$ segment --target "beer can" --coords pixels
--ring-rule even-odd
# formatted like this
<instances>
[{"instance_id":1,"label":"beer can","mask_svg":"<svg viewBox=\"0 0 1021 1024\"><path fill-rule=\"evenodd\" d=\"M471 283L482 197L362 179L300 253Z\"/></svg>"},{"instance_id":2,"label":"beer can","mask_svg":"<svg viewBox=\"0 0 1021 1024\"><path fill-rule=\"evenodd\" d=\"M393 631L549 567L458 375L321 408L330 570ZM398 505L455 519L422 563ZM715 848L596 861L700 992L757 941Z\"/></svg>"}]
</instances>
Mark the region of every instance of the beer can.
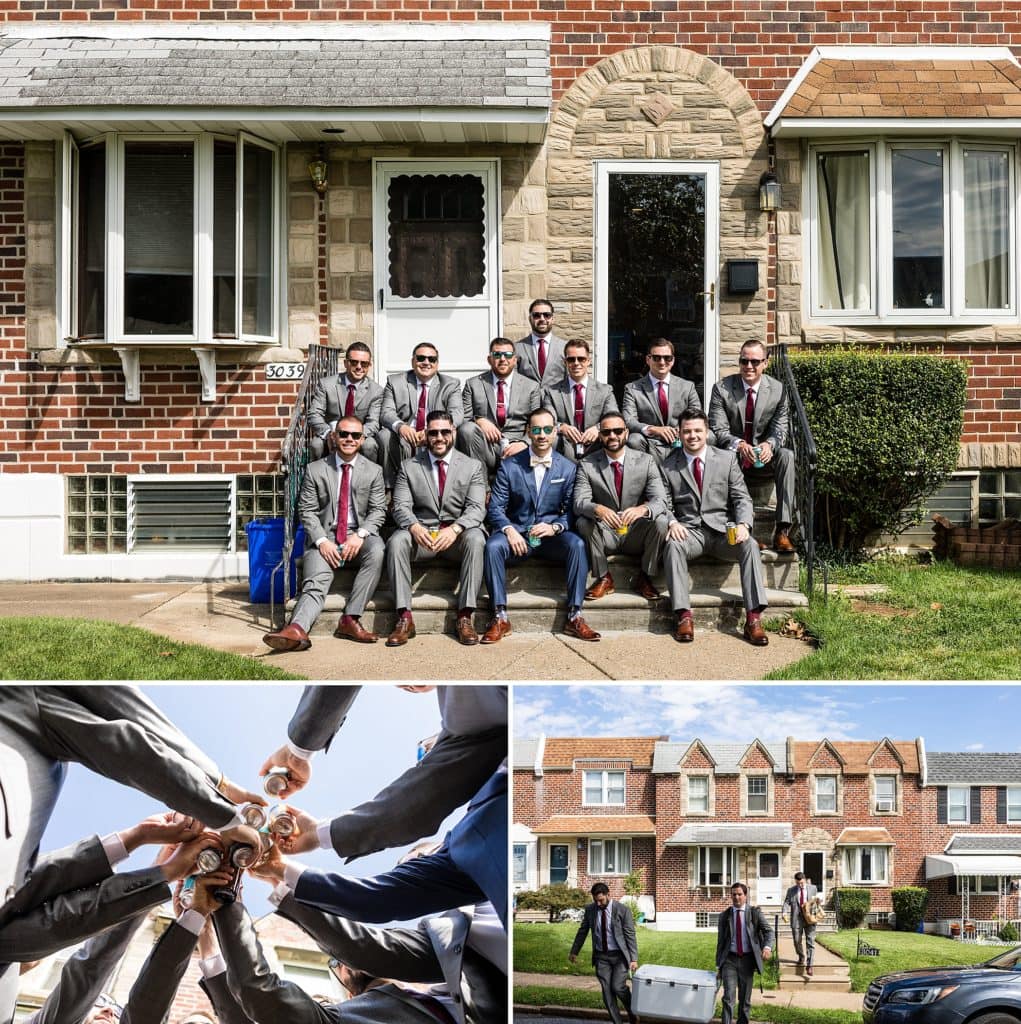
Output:
<instances>
[{"instance_id":1,"label":"beer can","mask_svg":"<svg viewBox=\"0 0 1021 1024\"><path fill-rule=\"evenodd\" d=\"M242 821L247 825L257 830L263 826L267 819L265 808L260 805L251 803L242 806L239 812Z\"/></svg>"},{"instance_id":2,"label":"beer can","mask_svg":"<svg viewBox=\"0 0 1021 1024\"><path fill-rule=\"evenodd\" d=\"M195 876L192 875L185 878L178 899L182 908L189 909L193 904L195 892Z\"/></svg>"},{"instance_id":3,"label":"beer can","mask_svg":"<svg viewBox=\"0 0 1021 1024\"><path fill-rule=\"evenodd\" d=\"M218 869L222 863L222 855L217 849L210 847L200 851L196 859L196 868L200 874L208 874Z\"/></svg>"},{"instance_id":4,"label":"beer can","mask_svg":"<svg viewBox=\"0 0 1021 1024\"><path fill-rule=\"evenodd\" d=\"M275 766L269 770L265 778L264 786L264 790L269 796L278 797L282 791L286 788L290 780L289 772L287 768L280 766Z\"/></svg>"},{"instance_id":5,"label":"beer can","mask_svg":"<svg viewBox=\"0 0 1021 1024\"><path fill-rule=\"evenodd\" d=\"M257 856L257 852L251 845L238 843L232 846L229 852L229 860L231 865L236 868L243 869L247 868L256 862Z\"/></svg>"},{"instance_id":6,"label":"beer can","mask_svg":"<svg viewBox=\"0 0 1021 1024\"><path fill-rule=\"evenodd\" d=\"M729 545L737 545L737 527L735 523L729 520L726 525L727 539Z\"/></svg>"},{"instance_id":7,"label":"beer can","mask_svg":"<svg viewBox=\"0 0 1021 1024\"><path fill-rule=\"evenodd\" d=\"M272 808L269 815L269 829L271 833L282 837L286 837L294 834L297 829L296 821L293 815L283 806Z\"/></svg>"}]
</instances>

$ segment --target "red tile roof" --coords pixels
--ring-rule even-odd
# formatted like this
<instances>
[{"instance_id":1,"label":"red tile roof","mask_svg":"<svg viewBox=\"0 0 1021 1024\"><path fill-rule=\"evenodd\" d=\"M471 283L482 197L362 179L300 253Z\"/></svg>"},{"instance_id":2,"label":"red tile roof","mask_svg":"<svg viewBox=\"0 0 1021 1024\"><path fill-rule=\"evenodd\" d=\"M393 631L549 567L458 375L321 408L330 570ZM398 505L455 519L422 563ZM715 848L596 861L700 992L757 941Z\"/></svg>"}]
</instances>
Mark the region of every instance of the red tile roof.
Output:
<instances>
[{"instance_id":1,"label":"red tile roof","mask_svg":"<svg viewBox=\"0 0 1021 1024\"><path fill-rule=\"evenodd\" d=\"M630 760L635 767L649 768L652 764L653 752L656 743L668 737L633 737L547 738L542 763L544 768L572 768L575 760Z\"/></svg>"},{"instance_id":2,"label":"red tile roof","mask_svg":"<svg viewBox=\"0 0 1021 1024\"><path fill-rule=\"evenodd\" d=\"M535 834L558 835L655 835L655 826L651 817L639 815L623 815L619 816L603 815L555 815L532 830Z\"/></svg>"}]
</instances>

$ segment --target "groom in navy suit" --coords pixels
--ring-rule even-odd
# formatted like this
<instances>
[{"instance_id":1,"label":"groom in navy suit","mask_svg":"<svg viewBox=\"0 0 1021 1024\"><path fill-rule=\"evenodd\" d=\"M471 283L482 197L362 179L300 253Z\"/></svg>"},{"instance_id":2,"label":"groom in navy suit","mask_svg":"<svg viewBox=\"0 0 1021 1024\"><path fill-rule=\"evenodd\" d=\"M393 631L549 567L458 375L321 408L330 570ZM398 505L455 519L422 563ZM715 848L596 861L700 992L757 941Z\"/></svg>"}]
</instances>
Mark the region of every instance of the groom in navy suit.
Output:
<instances>
[{"instance_id":1,"label":"groom in navy suit","mask_svg":"<svg viewBox=\"0 0 1021 1024\"><path fill-rule=\"evenodd\" d=\"M564 631L568 635L586 641L598 641L601 635L589 627L580 614L589 569L584 542L580 536L569 531L576 470L575 464L553 450L557 428L554 415L543 408L530 412L527 423L529 448L502 461L492 487L487 517L493 531L485 544L484 575L495 613L481 642L491 645L512 632L508 616L505 579L507 563L534 556L566 564L568 581L568 616Z\"/></svg>"}]
</instances>

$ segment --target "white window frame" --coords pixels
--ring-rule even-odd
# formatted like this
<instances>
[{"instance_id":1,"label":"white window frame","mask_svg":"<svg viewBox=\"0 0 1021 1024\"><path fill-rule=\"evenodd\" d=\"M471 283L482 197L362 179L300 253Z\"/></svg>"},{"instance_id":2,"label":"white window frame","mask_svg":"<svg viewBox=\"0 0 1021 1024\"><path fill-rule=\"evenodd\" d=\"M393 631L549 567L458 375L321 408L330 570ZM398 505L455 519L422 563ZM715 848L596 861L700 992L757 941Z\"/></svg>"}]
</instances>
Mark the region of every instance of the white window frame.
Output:
<instances>
[{"instance_id":1,"label":"white window frame","mask_svg":"<svg viewBox=\"0 0 1021 1024\"><path fill-rule=\"evenodd\" d=\"M912 138L864 136L808 146L803 178L802 200L804 213L803 260L810 274L805 297L806 314L814 321L836 324L947 325L1017 322L1019 318L1019 292L1018 211L1021 207L1018 169L1019 153L1017 144L1008 140L978 140L953 136ZM944 306L939 309L897 310L892 305L892 152L904 149L936 148L944 151ZM870 189L871 304L869 309L845 311L821 308L819 299L817 154L824 152L868 152ZM965 309L964 219L964 151L1006 152L1009 156L1008 195L1010 200L1008 302L1005 309Z\"/></svg>"},{"instance_id":2,"label":"white window frame","mask_svg":"<svg viewBox=\"0 0 1021 1024\"><path fill-rule=\"evenodd\" d=\"M512 878L513 884L527 884L529 871L528 843L522 842L514 842L512 845L512 856L511 860ZM517 878L517 860L519 848L522 853L523 859L523 877Z\"/></svg>"},{"instance_id":3,"label":"white window frame","mask_svg":"<svg viewBox=\"0 0 1021 1024\"><path fill-rule=\"evenodd\" d=\"M999 876L971 876L970 889L971 895L994 895L999 896L1001 891L1001 885ZM983 886L983 879L988 879L992 881L992 887L987 886Z\"/></svg>"},{"instance_id":4,"label":"white window frame","mask_svg":"<svg viewBox=\"0 0 1021 1024\"><path fill-rule=\"evenodd\" d=\"M766 774L747 775L745 779L746 791L746 810L748 815L765 815L769 813L770 797L770 776ZM752 782L761 780L764 784L764 792L752 794L751 789ZM762 798L765 806L753 808L751 804L753 794L756 799Z\"/></svg>"},{"instance_id":5,"label":"white window frame","mask_svg":"<svg viewBox=\"0 0 1021 1024\"><path fill-rule=\"evenodd\" d=\"M1006 802L1005 809L1006 823L1011 824L1021 824L1021 786L1006 786ZM1013 807L1015 814L1012 818L1011 811Z\"/></svg>"},{"instance_id":6,"label":"white window frame","mask_svg":"<svg viewBox=\"0 0 1021 1024\"><path fill-rule=\"evenodd\" d=\"M873 813L878 814L897 814L899 805L897 774L883 773L874 775ZM881 779L891 779L893 783L893 792L891 797L881 796L879 790L879 784ZM893 802L890 810L879 810L879 801L889 799Z\"/></svg>"},{"instance_id":7,"label":"white window frame","mask_svg":"<svg viewBox=\"0 0 1021 1024\"><path fill-rule=\"evenodd\" d=\"M815 776L815 813L826 815L837 814L839 809L839 799L838 795L839 781L837 774L821 774ZM833 789L832 796L833 804L832 808L825 808L821 806L820 801L821 793L819 785L825 781L833 783ZM828 798L830 794L826 794Z\"/></svg>"},{"instance_id":8,"label":"white window frame","mask_svg":"<svg viewBox=\"0 0 1021 1024\"><path fill-rule=\"evenodd\" d=\"M627 798L627 774L625 769L584 769L582 775L582 806L625 806ZM609 796L608 776L612 774L623 776L623 798L619 801L610 801ZM588 786L588 777L599 774L601 795L599 801L591 801L587 799Z\"/></svg>"},{"instance_id":9,"label":"white window frame","mask_svg":"<svg viewBox=\"0 0 1021 1024\"><path fill-rule=\"evenodd\" d=\"M104 321L102 337L93 343L190 347L194 345L263 345L279 343L281 336L281 159L279 146L242 130L234 134L203 132L108 132L82 142L105 144L105 200L106 204ZM194 155L193 290L192 318L195 330L189 334L130 334L124 330L124 187L125 145L134 142L192 143ZM245 145L267 150L273 157L271 191L271 333L264 335L242 332L241 307L243 296L243 233L242 198ZM235 317L236 335L230 338L213 337L213 157L215 141L227 141L236 145L235 245L236 275ZM77 284L74 237L77 230L79 191L74 153L80 147L69 133L65 133L60 163L59 206L61 213L58 279L61 289L57 302L60 339L74 339L77 328Z\"/></svg>"},{"instance_id":10,"label":"white window frame","mask_svg":"<svg viewBox=\"0 0 1021 1024\"><path fill-rule=\"evenodd\" d=\"M588 856L587 873L591 876L624 876L630 873L632 869L632 839L628 837L589 837L588 842ZM615 870L609 871L605 870L607 844L614 844L614 862L617 866ZM626 870L622 867L626 849Z\"/></svg>"},{"instance_id":11,"label":"white window frame","mask_svg":"<svg viewBox=\"0 0 1021 1024\"><path fill-rule=\"evenodd\" d=\"M697 815L706 815L710 813L711 802L710 797L711 780L709 774L703 775L689 775L686 780L687 788L686 798L687 800L687 813ZM705 785L704 800L704 808L694 806L693 799L692 784L696 782L700 783ZM700 795L696 798L701 801L704 798Z\"/></svg>"},{"instance_id":12,"label":"white window frame","mask_svg":"<svg viewBox=\"0 0 1021 1024\"><path fill-rule=\"evenodd\" d=\"M883 845L860 845L845 847L845 865L847 873L847 881L856 885L873 886L889 886L890 870L891 848ZM877 853L882 851L883 866L884 870L881 878L874 877L866 880L861 879L861 864L864 851L869 851L873 862L873 872Z\"/></svg>"},{"instance_id":13,"label":"white window frame","mask_svg":"<svg viewBox=\"0 0 1021 1024\"><path fill-rule=\"evenodd\" d=\"M710 845L695 847L697 881L696 886L704 888L720 888L726 890L736 881L741 881L738 863L738 848L730 846ZM722 883L710 883L709 878L710 859L713 851L720 851L722 866Z\"/></svg>"},{"instance_id":14,"label":"white window frame","mask_svg":"<svg viewBox=\"0 0 1021 1024\"><path fill-rule=\"evenodd\" d=\"M947 785L947 824L970 824L971 787L960 785ZM955 791L964 794L963 803L963 817L952 817L952 810L953 806L961 807L961 801L953 802L952 795Z\"/></svg>"}]
</instances>

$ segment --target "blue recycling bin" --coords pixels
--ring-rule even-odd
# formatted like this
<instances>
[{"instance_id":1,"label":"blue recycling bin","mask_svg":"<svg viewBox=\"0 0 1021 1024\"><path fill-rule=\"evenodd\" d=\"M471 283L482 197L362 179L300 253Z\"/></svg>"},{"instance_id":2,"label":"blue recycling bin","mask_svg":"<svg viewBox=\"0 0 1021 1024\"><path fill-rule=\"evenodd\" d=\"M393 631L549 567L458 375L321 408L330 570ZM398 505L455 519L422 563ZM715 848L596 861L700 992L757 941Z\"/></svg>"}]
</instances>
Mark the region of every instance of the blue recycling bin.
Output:
<instances>
[{"instance_id":1,"label":"blue recycling bin","mask_svg":"<svg viewBox=\"0 0 1021 1024\"><path fill-rule=\"evenodd\" d=\"M280 602L284 601L284 586L283 567L275 568L281 563L284 539L284 518L278 517L250 521L245 528L248 541L249 569L249 594L251 603L270 603L271 599ZM296 531L290 562L290 587L292 594L296 587L296 562L303 555L304 529L300 525Z\"/></svg>"}]
</instances>

